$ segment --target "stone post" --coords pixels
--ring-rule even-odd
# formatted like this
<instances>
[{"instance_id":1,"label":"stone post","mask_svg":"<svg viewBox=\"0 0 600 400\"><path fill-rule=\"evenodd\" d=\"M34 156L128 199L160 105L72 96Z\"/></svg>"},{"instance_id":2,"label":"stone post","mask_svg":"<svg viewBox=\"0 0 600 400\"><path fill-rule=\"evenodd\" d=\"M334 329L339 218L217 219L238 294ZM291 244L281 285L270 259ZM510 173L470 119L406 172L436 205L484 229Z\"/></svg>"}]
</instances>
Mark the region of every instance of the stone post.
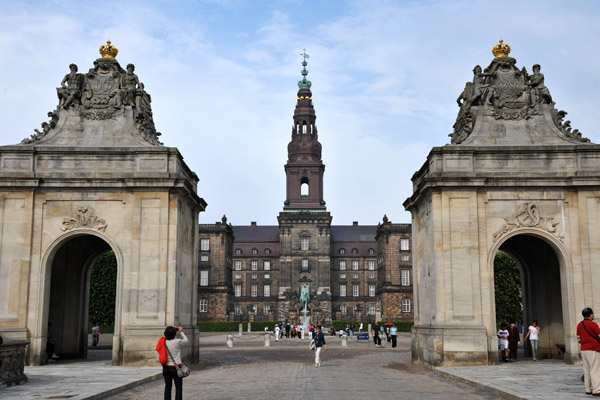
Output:
<instances>
[{"instance_id":1,"label":"stone post","mask_svg":"<svg viewBox=\"0 0 600 400\"><path fill-rule=\"evenodd\" d=\"M241 322L239 325L239 336L242 336L243 332L243 325Z\"/></svg>"},{"instance_id":2,"label":"stone post","mask_svg":"<svg viewBox=\"0 0 600 400\"><path fill-rule=\"evenodd\" d=\"M304 339L305 337L305 331L303 328L301 331L301 339Z\"/></svg>"},{"instance_id":3,"label":"stone post","mask_svg":"<svg viewBox=\"0 0 600 400\"><path fill-rule=\"evenodd\" d=\"M342 336L341 341L341 346L344 347L348 347L348 337L346 333L345 332Z\"/></svg>"},{"instance_id":4,"label":"stone post","mask_svg":"<svg viewBox=\"0 0 600 400\"><path fill-rule=\"evenodd\" d=\"M370 323L368 324L367 333L369 334L369 338L371 338L372 325Z\"/></svg>"},{"instance_id":5,"label":"stone post","mask_svg":"<svg viewBox=\"0 0 600 400\"><path fill-rule=\"evenodd\" d=\"M264 347L270 347L271 342L270 335L269 333L265 333L264 338Z\"/></svg>"},{"instance_id":6,"label":"stone post","mask_svg":"<svg viewBox=\"0 0 600 400\"><path fill-rule=\"evenodd\" d=\"M251 323L249 320L247 328L247 332L250 333L251 331Z\"/></svg>"},{"instance_id":7,"label":"stone post","mask_svg":"<svg viewBox=\"0 0 600 400\"><path fill-rule=\"evenodd\" d=\"M228 335L227 337L227 341L226 343L228 348L233 348L233 337L232 335Z\"/></svg>"}]
</instances>

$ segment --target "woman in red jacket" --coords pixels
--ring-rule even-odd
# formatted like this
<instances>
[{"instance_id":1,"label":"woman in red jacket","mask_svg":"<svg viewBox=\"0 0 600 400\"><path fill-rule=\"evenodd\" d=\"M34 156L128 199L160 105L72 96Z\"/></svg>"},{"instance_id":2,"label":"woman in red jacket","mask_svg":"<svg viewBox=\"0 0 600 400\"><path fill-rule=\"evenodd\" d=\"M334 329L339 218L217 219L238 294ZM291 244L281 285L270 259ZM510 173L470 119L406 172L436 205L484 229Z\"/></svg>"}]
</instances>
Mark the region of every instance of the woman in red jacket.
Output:
<instances>
[{"instance_id":1,"label":"woman in red jacket","mask_svg":"<svg viewBox=\"0 0 600 400\"><path fill-rule=\"evenodd\" d=\"M175 365L181 366L181 347L188 343L188 339L183 332L183 327L168 326L164 332L164 337L160 339L155 349L159 354L159 361L163 367L163 377L165 381L164 400L171 400L171 394L173 382L175 382L176 392L175 400L182 400L182 378L179 377ZM180 338L175 339L178 333ZM168 347L169 352L166 351Z\"/></svg>"}]
</instances>

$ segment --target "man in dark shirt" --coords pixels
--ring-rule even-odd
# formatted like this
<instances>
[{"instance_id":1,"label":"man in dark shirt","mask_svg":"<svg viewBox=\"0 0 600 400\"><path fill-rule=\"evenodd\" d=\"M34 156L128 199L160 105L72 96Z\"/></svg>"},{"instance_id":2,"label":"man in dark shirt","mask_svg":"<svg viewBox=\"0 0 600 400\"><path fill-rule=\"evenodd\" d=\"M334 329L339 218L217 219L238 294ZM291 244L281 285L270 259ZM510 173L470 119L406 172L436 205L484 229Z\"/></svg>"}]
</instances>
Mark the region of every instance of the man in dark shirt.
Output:
<instances>
[{"instance_id":1,"label":"man in dark shirt","mask_svg":"<svg viewBox=\"0 0 600 400\"><path fill-rule=\"evenodd\" d=\"M592 308L585 308L582 312L584 320L579 323L577 327L577 333L581 346L581 353L584 369L584 380L587 394L596 396L600 396L600 328L594 321L594 314Z\"/></svg>"},{"instance_id":2,"label":"man in dark shirt","mask_svg":"<svg viewBox=\"0 0 600 400\"><path fill-rule=\"evenodd\" d=\"M372 328L373 340L376 347L381 347L381 339L379 335L380 335L380 327L377 322L376 322L374 326Z\"/></svg>"}]
</instances>

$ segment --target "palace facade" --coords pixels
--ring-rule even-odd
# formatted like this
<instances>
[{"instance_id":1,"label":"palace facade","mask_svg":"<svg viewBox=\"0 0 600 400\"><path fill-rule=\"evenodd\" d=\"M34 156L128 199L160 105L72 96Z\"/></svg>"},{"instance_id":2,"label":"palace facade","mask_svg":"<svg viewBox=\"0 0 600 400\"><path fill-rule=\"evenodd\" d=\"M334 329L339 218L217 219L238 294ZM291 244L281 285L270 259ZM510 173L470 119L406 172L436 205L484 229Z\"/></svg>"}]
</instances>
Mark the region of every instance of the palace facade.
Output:
<instances>
[{"instance_id":1,"label":"palace facade","mask_svg":"<svg viewBox=\"0 0 600 400\"><path fill-rule=\"evenodd\" d=\"M311 82L307 80L306 60L304 60L294 116L294 121L285 169L286 177L286 198L283 209L278 215L278 225L260 226L253 222L248 226L233 226L225 219L214 224L201 224L199 230L200 244L198 302L198 321L249 320L285 320L296 321L301 307L299 298L302 287L307 285L311 297L309 308L312 321L327 322L331 320L372 321L383 319L393 321L413 321L413 297L411 243L411 224L392 224L386 217L377 225L360 225L356 222L349 226L332 225L332 216L325 206L323 178L325 167L321 158L322 147L318 139L315 110L312 101Z\"/></svg>"}]
</instances>

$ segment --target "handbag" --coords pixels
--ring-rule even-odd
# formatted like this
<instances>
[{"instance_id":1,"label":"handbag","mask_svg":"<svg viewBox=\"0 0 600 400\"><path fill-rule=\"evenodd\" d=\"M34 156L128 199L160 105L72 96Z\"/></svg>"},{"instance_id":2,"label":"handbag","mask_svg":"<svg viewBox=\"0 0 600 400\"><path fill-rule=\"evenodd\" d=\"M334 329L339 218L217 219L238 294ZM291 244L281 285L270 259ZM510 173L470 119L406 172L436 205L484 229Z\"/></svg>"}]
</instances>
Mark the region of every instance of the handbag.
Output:
<instances>
[{"instance_id":1,"label":"handbag","mask_svg":"<svg viewBox=\"0 0 600 400\"><path fill-rule=\"evenodd\" d=\"M165 348L169 357L170 357L174 364L177 371L177 373L178 377L183 378L187 377L191 374L191 370L189 367L182 363L181 366L177 365L165 341Z\"/></svg>"},{"instance_id":2,"label":"handbag","mask_svg":"<svg viewBox=\"0 0 600 400\"><path fill-rule=\"evenodd\" d=\"M309 344L309 349L311 350L315 350L316 346L316 344L314 340L311 340Z\"/></svg>"}]
</instances>

